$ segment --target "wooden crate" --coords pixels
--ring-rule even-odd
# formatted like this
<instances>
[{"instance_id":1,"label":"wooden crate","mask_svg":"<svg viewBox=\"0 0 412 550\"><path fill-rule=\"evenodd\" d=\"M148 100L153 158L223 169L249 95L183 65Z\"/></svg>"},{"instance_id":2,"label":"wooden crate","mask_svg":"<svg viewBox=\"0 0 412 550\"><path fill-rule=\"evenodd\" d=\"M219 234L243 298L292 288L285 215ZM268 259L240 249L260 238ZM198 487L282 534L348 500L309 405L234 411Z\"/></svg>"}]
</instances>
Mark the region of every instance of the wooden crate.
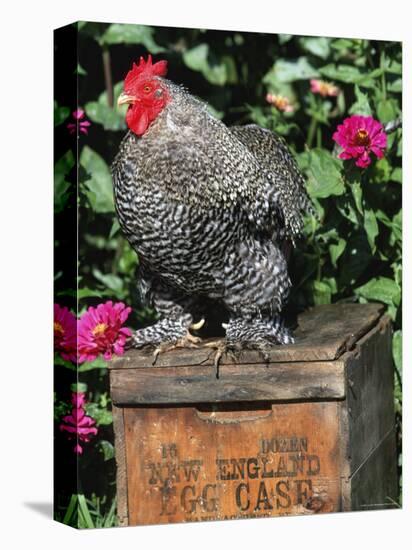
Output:
<instances>
[{"instance_id":1,"label":"wooden crate","mask_svg":"<svg viewBox=\"0 0 412 550\"><path fill-rule=\"evenodd\" d=\"M221 362L219 379L212 364L211 350L207 348L176 350L160 356L155 366L151 366L151 356L136 349L113 361L110 370L111 395L113 402L117 473L118 517L121 525L154 524L388 508L397 504L397 485L393 398L393 366L391 352L391 324L379 305L342 304L316 307L300 316L295 345L273 348L270 352L270 362L266 365L256 351L245 352L237 365L227 357Z\"/></svg>"}]
</instances>

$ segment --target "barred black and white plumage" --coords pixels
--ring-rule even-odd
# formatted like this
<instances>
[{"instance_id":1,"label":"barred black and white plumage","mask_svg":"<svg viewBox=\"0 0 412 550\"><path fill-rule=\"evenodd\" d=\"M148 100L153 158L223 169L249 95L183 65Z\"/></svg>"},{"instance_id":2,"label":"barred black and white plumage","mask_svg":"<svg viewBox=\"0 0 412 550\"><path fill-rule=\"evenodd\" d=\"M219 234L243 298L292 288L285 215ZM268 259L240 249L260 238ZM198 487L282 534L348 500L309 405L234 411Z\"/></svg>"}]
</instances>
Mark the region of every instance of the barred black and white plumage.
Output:
<instances>
[{"instance_id":1,"label":"barred black and white plumage","mask_svg":"<svg viewBox=\"0 0 412 550\"><path fill-rule=\"evenodd\" d=\"M144 89L154 88L157 98L163 95L168 101L140 135L131 129L124 138L112 167L116 209L120 225L126 237L139 256L141 293L155 307L160 319L154 326L138 330L133 338L136 345L172 343L187 336L190 325L197 316L202 299L215 300L225 305L230 321L225 325L228 342L261 343L289 343L292 339L279 317L288 295L290 284L286 261L281 250L281 242L287 239L294 242L302 230L302 212L310 210L311 204L305 190L303 178L283 139L271 132L255 125L228 127L209 113L207 105L192 96L182 88L159 76L143 75L149 82ZM130 97L141 101L127 89L127 102L134 104Z\"/></svg>"}]
</instances>

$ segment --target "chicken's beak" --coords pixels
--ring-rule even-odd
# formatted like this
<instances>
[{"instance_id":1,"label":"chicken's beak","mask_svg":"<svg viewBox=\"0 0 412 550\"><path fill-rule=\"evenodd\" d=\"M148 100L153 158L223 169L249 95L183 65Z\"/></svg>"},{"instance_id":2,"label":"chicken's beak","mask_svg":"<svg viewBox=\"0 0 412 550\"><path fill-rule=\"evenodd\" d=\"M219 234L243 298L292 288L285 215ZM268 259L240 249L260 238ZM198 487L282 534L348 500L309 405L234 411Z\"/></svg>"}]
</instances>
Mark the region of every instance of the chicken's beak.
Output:
<instances>
[{"instance_id":1,"label":"chicken's beak","mask_svg":"<svg viewBox=\"0 0 412 550\"><path fill-rule=\"evenodd\" d=\"M132 95L129 95L125 93L121 93L117 101L117 105L120 106L124 104L133 104L136 102L140 101L138 98Z\"/></svg>"}]
</instances>

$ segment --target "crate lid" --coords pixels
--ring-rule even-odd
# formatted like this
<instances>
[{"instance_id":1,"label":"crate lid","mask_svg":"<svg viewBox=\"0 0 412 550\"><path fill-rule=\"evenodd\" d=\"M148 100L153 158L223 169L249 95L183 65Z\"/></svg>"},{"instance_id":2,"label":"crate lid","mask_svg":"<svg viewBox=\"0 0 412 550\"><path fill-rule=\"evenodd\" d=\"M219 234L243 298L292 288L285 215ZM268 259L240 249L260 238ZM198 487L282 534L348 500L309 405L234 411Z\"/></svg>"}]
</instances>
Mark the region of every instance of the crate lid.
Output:
<instances>
[{"instance_id":1,"label":"crate lid","mask_svg":"<svg viewBox=\"0 0 412 550\"><path fill-rule=\"evenodd\" d=\"M173 405L193 403L209 403L300 400L323 399L342 399L346 397L345 365L350 351L362 337L367 338L370 332L379 331L383 306L375 304L339 304L319 306L305 312L299 318L299 327L295 332L296 343L288 346L274 346L268 353L270 361L264 362L260 353L253 351L245 351L235 361L228 356L223 356L219 366L219 378L213 366L214 351L209 348L177 349L160 355L156 363L152 367L152 354L141 350L129 350L125 355L110 361L110 374L111 396L114 404L118 406L130 406Z\"/></svg>"},{"instance_id":2,"label":"crate lid","mask_svg":"<svg viewBox=\"0 0 412 550\"><path fill-rule=\"evenodd\" d=\"M345 352L353 348L356 342L377 323L383 312L384 308L381 304L365 304L342 303L338 304L316 306L302 313L298 318L298 326L294 333L295 343L291 345L273 346L268 352L270 362L292 362L329 361L337 359ZM213 354L210 348L200 347L199 348L177 349L159 355L154 367L188 366L199 365L207 366L213 364ZM129 350L125 355L114 359L109 364L109 368L135 368L152 366L152 353L141 350ZM241 357L237 362L246 364L262 363L262 355L252 349L242 352ZM221 359L221 364L234 364L233 360L228 356Z\"/></svg>"}]
</instances>

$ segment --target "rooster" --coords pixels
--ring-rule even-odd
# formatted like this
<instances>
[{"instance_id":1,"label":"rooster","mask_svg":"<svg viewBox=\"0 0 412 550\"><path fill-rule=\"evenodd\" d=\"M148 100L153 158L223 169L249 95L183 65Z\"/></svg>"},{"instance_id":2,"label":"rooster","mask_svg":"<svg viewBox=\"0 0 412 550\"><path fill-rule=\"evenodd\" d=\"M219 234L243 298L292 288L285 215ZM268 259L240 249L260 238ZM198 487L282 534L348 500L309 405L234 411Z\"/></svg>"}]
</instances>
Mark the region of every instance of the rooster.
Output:
<instances>
[{"instance_id":1,"label":"rooster","mask_svg":"<svg viewBox=\"0 0 412 550\"><path fill-rule=\"evenodd\" d=\"M226 349L263 348L269 345L293 343L293 337L282 321L280 315L291 285L282 246L284 242L295 243L303 227L302 212L311 211L312 206L304 187L304 180L284 140L271 131L252 125L228 127L210 113L206 104L166 78L167 61L153 63L150 57L132 66L124 81L124 90L117 101L119 105L127 104L126 122L129 130L122 142L112 166L116 211L122 231L139 257L139 286L142 299L153 306L159 317L157 323L134 332L132 343L135 347L154 346L158 352L172 347L197 345L200 340L191 333L204 324L203 302L223 304L229 320L224 324Z\"/></svg>"}]
</instances>

